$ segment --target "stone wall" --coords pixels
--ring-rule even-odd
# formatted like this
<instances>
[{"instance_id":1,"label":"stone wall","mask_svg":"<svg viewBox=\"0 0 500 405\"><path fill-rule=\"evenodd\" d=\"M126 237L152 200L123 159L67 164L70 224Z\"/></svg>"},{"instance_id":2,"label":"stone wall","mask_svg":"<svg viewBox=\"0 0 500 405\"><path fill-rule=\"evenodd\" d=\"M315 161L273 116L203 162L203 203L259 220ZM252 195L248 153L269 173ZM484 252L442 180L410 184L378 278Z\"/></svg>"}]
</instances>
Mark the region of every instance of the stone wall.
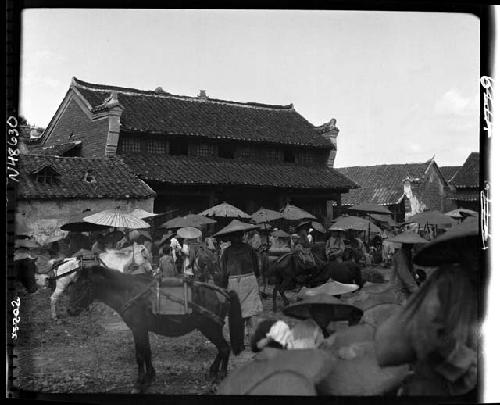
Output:
<instances>
[{"instance_id":1,"label":"stone wall","mask_svg":"<svg viewBox=\"0 0 500 405\"><path fill-rule=\"evenodd\" d=\"M149 212L153 212L153 208L154 198L139 200L135 199L119 200L108 199L78 200L45 200L17 201L16 214L16 224L26 228L33 233L35 240L42 244L50 237L60 234L67 234L60 230L59 227L73 217L82 213L85 209L89 209L95 212L118 207L128 210L136 208L141 208Z\"/></svg>"}]
</instances>

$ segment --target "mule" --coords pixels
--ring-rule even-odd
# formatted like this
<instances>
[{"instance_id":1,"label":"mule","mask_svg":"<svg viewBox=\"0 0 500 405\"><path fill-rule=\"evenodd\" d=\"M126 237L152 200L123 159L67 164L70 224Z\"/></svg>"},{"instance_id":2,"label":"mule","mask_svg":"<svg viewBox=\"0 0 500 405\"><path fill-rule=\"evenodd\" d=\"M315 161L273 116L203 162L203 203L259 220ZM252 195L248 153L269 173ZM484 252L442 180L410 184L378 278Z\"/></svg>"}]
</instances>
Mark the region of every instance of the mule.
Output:
<instances>
[{"instance_id":1,"label":"mule","mask_svg":"<svg viewBox=\"0 0 500 405\"><path fill-rule=\"evenodd\" d=\"M320 269L315 269L308 274L300 270L297 264L297 258L292 252L283 256L265 269L267 272L265 276L270 283L274 285L273 292L273 312L277 312L277 297L278 291L285 305L289 305L289 301L285 294L285 291L293 290L299 286L311 287L315 287L326 282L330 279L343 283L350 284L357 284L361 288L364 283L359 266L352 262L345 262L341 263L335 262L330 262Z\"/></svg>"},{"instance_id":2,"label":"mule","mask_svg":"<svg viewBox=\"0 0 500 405\"><path fill-rule=\"evenodd\" d=\"M70 289L70 297L68 313L73 316L78 315L94 301L101 301L116 311L131 330L134 338L138 374L133 393L143 393L151 384L155 376L149 339L149 331L169 337L182 336L194 330L198 330L217 347L218 352L209 369L209 376L218 380L226 376L231 348L235 356L244 349L244 324L241 315L241 306L237 295L233 290L223 294L201 283L195 283L192 287L193 303L210 310L217 318L212 317L193 309L192 313L184 315L157 315L152 313L151 292L140 295L150 287L151 279L143 276L125 274L99 266L85 268L78 272L75 281ZM223 322L227 315L229 319L230 347L225 339L223 333Z\"/></svg>"}]
</instances>

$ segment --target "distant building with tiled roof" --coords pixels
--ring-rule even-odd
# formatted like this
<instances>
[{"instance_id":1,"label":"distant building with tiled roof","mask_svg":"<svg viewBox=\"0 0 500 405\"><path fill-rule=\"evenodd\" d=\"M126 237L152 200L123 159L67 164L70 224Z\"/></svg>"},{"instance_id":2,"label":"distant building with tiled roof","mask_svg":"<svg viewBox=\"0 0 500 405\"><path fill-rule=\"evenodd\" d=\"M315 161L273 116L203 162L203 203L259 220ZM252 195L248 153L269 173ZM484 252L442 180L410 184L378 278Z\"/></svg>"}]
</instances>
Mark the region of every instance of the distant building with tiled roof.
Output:
<instances>
[{"instance_id":1,"label":"distant building with tiled roof","mask_svg":"<svg viewBox=\"0 0 500 405\"><path fill-rule=\"evenodd\" d=\"M461 167L462 166L439 166L439 170L440 170L443 176L446 180L446 181L450 182L453 177Z\"/></svg>"},{"instance_id":2,"label":"distant building with tiled roof","mask_svg":"<svg viewBox=\"0 0 500 405\"><path fill-rule=\"evenodd\" d=\"M155 193L147 184L132 173L126 164L122 162L120 158L97 158L63 157L27 154L19 157L19 182L17 187L16 216L16 223L20 226L28 228L38 238L42 240L58 230L59 226L63 224L69 219L80 214L85 210L98 211L106 209L120 207L126 209L141 208L152 212Z\"/></svg>"},{"instance_id":3,"label":"distant building with tiled roof","mask_svg":"<svg viewBox=\"0 0 500 405\"><path fill-rule=\"evenodd\" d=\"M342 195L342 205L346 207L362 203L371 203L388 206L396 220L403 221L405 217L426 210L438 210L443 212L455 208L447 198L451 192L446 180L443 176L434 160L432 159L424 163L400 164L390 164L371 166L358 166L338 168L338 171L356 182L360 187Z\"/></svg>"},{"instance_id":4,"label":"distant building with tiled roof","mask_svg":"<svg viewBox=\"0 0 500 405\"><path fill-rule=\"evenodd\" d=\"M297 112L292 105L273 105L227 101L208 97L203 90L198 97L172 95L159 88L153 91L148 91L89 83L73 78L70 88L43 135L43 149L80 140L79 152L82 157L120 155L127 166L156 191L155 211L179 210L198 212L220 201L227 201L251 213L262 206L278 209L289 201L322 217L327 216L327 200L340 201L340 195L357 185L333 168L336 151L336 139L339 131L335 119L317 128Z\"/></svg>"},{"instance_id":5,"label":"distant building with tiled roof","mask_svg":"<svg viewBox=\"0 0 500 405\"><path fill-rule=\"evenodd\" d=\"M465 208L474 210L479 213L480 209L480 166L481 164L479 152L472 152L450 181L455 191L451 198L456 202L458 208Z\"/></svg>"}]
</instances>

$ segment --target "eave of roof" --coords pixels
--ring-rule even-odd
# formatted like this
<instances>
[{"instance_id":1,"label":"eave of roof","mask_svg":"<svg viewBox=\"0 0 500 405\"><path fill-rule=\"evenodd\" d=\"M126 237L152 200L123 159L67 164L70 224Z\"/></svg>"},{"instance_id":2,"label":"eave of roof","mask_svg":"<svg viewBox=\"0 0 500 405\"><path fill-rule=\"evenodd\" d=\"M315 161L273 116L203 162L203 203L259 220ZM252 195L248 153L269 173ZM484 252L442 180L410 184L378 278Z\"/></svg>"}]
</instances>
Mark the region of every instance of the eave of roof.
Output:
<instances>
[{"instance_id":1,"label":"eave of roof","mask_svg":"<svg viewBox=\"0 0 500 405\"><path fill-rule=\"evenodd\" d=\"M302 166L290 164L277 164L224 159L181 156L170 157L166 158L162 155L131 153L120 156L135 174L147 181L156 181L169 184L184 185L235 185L257 187L288 188L335 190L346 190L355 188L356 184L335 170L324 166Z\"/></svg>"},{"instance_id":2,"label":"eave of roof","mask_svg":"<svg viewBox=\"0 0 500 405\"><path fill-rule=\"evenodd\" d=\"M25 199L31 200L38 199L91 199L106 198L127 199L131 198L142 199L154 197L156 193L142 180L133 174L127 166L118 158L95 158L63 157L29 154L20 156L19 169L21 175L17 190L17 196L20 200ZM37 170L45 167L51 167L58 173L57 180L54 184L40 184L32 173ZM97 183L88 183L83 180L84 176L87 171L92 171Z\"/></svg>"}]
</instances>

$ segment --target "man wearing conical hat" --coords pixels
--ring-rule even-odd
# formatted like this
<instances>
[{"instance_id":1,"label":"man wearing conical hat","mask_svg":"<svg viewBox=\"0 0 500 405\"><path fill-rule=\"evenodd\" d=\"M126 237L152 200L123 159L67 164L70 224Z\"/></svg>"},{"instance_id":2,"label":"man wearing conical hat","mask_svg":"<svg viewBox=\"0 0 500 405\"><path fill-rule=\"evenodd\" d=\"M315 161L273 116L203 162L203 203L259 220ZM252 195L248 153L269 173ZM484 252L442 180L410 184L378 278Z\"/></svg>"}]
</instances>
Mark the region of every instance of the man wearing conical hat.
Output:
<instances>
[{"instance_id":1,"label":"man wearing conical hat","mask_svg":"<svg viewBox=\"0 0 500 405\"><path fill-rule=\"evenodd\" d=\"M414 270L412 260L412 252L414 244L424 244L428 242L413 231L406 231L388 240L401 244L401 248L393 255L393 270L391 274L390 282L394 289L400 304L408 299L412 294L418 290L418 286L414 274Z\"/></svg>"},{"instance_id":2,"label":"man wearing conical hat","mask_svg":"<svg viewBox=\"0 0 500 405\"><path fill-rule=\"evenodd\" d=\"M376 352L378 363L383 367L391 365L412 364L414 372L403 386L402 395L410 395L455 396L454 401L462 403L479 403L478 389L479 357L478 348L480 336L481 319L484 314L478 297L479 289L484 286L485 270L481 268L481 238L479 230L479 222L476 217L476 221L462 226L458 225L425 245L415 256L414 263L423 266L438 266L420 290L407 302L403 308L388 319L378 328L375 336Z\"/></svg>"},{"instance_id":3,"label":"man wearing conical hat","mask_svg":"<svg viewBox=\"0 0 500 405\"><path fill-rule=\"evenodd\" d=\"M252 329L252 317L263 311L263 305L259 293L259 289L257 278L259 274L258 259L256 254L252 247L242 241L244 233L257 227L243 223L237 220L233 220L230 224L217 233L216 236L223 237L231 242L231 245L224 250L221 260L222 267L223 281L226 285L228 290L232 290L237 293L241 304L242 317L245 319L247 336L250 336Z\"/></svg>"}]
</instances>

